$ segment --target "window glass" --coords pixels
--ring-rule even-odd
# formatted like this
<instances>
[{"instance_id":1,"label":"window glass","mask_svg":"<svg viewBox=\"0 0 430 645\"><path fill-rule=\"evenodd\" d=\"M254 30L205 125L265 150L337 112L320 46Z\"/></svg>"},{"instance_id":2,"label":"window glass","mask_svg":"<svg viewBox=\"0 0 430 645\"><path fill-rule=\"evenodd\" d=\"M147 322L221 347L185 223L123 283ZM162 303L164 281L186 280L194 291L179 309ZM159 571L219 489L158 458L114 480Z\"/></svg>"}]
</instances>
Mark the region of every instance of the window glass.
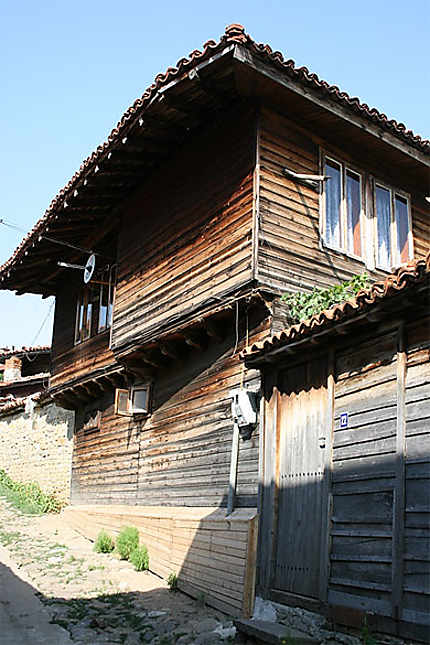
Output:
<instances>
[{"instance_id":1,"label":"window glass","mask_svg":"<svg viewBox=\"0 0 430 645\"><path fill-rule=\"evenodd\" d=\"M102 284L100 287L99 310L98 330L100 331L104 330L108 326L107 322L108 320L109 298L109 285Z\"/></svg>"},{"instance_id":2,"label":"window glass","mask_svg":"<svg viewBox=\"0 0 430 645\"><path fill-rule=\"evenodd\" d=\"M327 160L325 164L325 175L331 178L325 182L325 226L324 237L327 244L340 248L341 246L341 225L340 221L341 203L341 166L335 162Z\"/></svg>"},{"instance_id":3,"label":"window glass","mask_svg":"<svg viewBox=\"0 0 430 645\"><path fill-rule=\"evenodd\" d=\"M346 194L347 216L347 249L349 252L359 256L361 255L361 231L360 226L361 204L361 184L359 175L347 169L346 174Z\"/></svg>"},{"instance_id":4,"label":"window glass","mask_svg":"<svg viewBox=\"0 0 430 645\"><path fill-rule=\"evenodd\" d=\"M84 308L83 295L82 293L78 300L77 321L75 337L75 341L78 342L81 340L81 336L83 323L84 313Z\"/></svg>"},{"instance_id":5,"label":"window glass","mask_svg":"<svg viewBox=\"0 0 430 645\"><path fill-rule=\"evenodd\" d=\"M87 304L86 309L86 313L84 327L82 331L82 339L85 339L89 337L91 333L91 325L93 305L92 302L88 302L88 291L86 294Z\"/></svg>"},{"instance_id":6,"label":"window glass","mask_svg":"<svg viewBox=\"0 0 430 645\"><path fill-rule=\"evenodd\" d=\"M391 242L391 198L390 191L379 186L376 186L375 195L377 226L377 265L390 270L392 265Z\"/></svg>"},{"instance_id":7,"label":"window glass","mask_svg":"<svg viewBox=\"0 0 430 645\"><path fill-rule=\"evenodd\" d=\"M107 313L107 327L111 327L112 323L113 312L114 294L115 287L116 281L116 268L115 266L110 269L109 290L108 308Z\"/></svg>"},{"instance_id":8,"label":"window glass","mask_svg":"<svg viewBox=\"0 0 430 645\"><path fill-rule=\"evenodd\" d=\"M129 393L127 389L116 389L116 413L118 414L129 415Z\"/></svg>"},{"instance_id":9,"label":"window glass","mask_svg":"<svg viewBox=\"0 0 430 645\"><path fill-rule=\"evenodd\" d=\"M148 407L148 387L142 388L136 388L132 390L132 408L133 412L146 412Z\"/></svg>"},{"instance_id":10,"label":"window glass","mask_svg":"<svg viewBox=\"0 0 430 645\"><path fill-rule=\"evenodd\" d=\"M397 242L398 259L400 263L406 262L409 258L409 239L408 235L409 231L408 204L406 199L396 194L395 199L395 216L396 220Z\"/></svg>"},{"instance_id":11,"label":"window glass","mask_svg":"<svg viewBox=\"0 0 430 645\"><path fill-rule=\"evenodd\" d=\"M106 270L99 279L83 287L81 294L78 299L77 308L75 342L78 343L110 327L112 323L114 291L115 289L115 268L111 268L110 270Z\"/></svg>"}]
</instances>

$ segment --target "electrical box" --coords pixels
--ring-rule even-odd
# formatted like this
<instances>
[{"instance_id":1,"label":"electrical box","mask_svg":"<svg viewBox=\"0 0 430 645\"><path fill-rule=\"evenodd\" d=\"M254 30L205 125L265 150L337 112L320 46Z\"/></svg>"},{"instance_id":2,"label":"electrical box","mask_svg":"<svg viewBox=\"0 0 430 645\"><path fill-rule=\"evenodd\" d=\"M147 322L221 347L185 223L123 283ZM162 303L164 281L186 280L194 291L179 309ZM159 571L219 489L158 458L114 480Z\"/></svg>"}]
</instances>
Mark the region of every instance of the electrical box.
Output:
<instances>
[{"instance_id":1,"label":"electrical box","mask_svg":"<svg viewBox=\"0 0 430 645\"><path fill-rule=\"evenodd\" d=\"M257 422L256 397L255 392L250 391L243 389L230 390L230 395L232 399L231 407L233 420L239 427L243 427L255 424Z\"/></svg>"}]
</instances>

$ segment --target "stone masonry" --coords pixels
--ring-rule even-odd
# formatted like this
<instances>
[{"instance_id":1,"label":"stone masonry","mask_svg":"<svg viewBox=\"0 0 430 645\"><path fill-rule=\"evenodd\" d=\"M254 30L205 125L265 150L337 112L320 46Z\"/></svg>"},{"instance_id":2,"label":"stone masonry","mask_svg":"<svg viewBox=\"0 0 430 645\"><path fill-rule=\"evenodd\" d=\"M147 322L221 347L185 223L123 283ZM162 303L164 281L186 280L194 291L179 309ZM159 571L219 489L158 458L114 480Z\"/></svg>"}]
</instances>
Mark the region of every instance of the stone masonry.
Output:
<instances>
[{"instance_id":1,"label":"stone masonry","mask_svg":"<svg viewBox=\"0 0 430 645\"><path fill-rule=\"evenodd\" d=\"M24 482L34 481L38 483L44 492L53 493L65 502L69 503L73 438L74 413L70 411L60 408L53 403L48 403L37 405L28 397L25 408L20 407L15 411L0 414L0 469L4 469L11 478L17 481Z\"/></svg>"}]
</instances>

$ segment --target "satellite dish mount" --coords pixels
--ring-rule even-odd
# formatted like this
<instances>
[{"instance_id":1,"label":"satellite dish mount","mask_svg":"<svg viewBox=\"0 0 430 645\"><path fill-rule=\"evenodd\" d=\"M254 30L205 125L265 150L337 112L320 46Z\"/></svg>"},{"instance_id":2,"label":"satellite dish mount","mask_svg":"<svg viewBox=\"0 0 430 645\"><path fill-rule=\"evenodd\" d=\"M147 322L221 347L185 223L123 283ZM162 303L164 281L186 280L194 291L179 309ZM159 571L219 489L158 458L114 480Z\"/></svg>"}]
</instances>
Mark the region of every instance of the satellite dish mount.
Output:
<instances>
[{"instance_id":1,"label":"satellite dish mount","mask_svg":"<svg viewBox=\"0 0 430 645\"><path fill-rule=\"evenodd\" d=\"M63 262L57 262L58 266L69 268L79 269L79 270L83 271L83 279L85 284L88 284L93 276L95 270L96 258L93 252L88 258L87 262L84 266L80 265Z\"/></svg>"},{"instance_id":2,"label":"satellite dish mount","mask_svg":"<svg viewBox=\"0 0 430 645\"><path fill-rule=\"evenodd\" d=\"M85 285L86 284L90 281L94 273L95 269L95 265L96 259L94 254L91 254L88 259L84 268L84 272L83 277Z\"/></svg>"}]
</instances>

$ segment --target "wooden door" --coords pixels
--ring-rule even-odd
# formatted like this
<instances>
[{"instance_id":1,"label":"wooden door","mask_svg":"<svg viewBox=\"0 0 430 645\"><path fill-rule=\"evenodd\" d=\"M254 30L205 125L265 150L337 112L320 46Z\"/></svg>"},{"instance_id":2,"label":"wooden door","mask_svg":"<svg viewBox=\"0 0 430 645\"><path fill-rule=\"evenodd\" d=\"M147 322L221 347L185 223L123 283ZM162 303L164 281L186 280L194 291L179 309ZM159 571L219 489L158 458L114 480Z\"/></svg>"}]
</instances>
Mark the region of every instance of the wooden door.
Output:
<instances>
[{"instance_id":1,"label":"wooden door","mask_svg":"<svg viewBox=\"0 0 430 645\"><path fill-rule=\"evenodd\" d=\"M319 598L322 531L322 518L325 511L324 496L324 468L325 450L327 442L327 382L325 361L314 361L285 371L280 375L279 384L280 389L278 407L278 497L277 528L273 553L271 595L282 600L281 594L290 594L314 598Z\"/></svg>"}]
</instances>

